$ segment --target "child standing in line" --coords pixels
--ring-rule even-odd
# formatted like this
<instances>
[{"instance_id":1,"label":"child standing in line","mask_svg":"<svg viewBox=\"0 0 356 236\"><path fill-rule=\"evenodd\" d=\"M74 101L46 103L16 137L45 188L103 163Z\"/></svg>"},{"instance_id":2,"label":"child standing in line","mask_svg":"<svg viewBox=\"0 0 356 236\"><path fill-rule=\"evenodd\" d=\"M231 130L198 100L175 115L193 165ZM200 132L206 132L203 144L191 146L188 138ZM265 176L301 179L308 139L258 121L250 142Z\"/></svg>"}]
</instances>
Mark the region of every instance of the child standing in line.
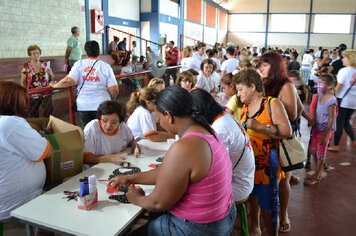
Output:
<instances>
[{"instance_id":1,"label":"child standing in line","mask_svg":"<svg viewBox=\"0 0 356 236\"><path fill-rule=\"evenodd\" d=\"M306 185L314 185L320 182L325 161L327 150L328 145L331 139L333 132L335 128L336 110L337 102L335 95L335 81L334 77L330 74L324 74L319 77L318 86L317 84L318 92L318 99L316 109L315 119L315 123L313 127L311 142L309 148L310 153L317 159L317 163L314 175L306 179L304 183Z\"/></svg>"}]
</instances>

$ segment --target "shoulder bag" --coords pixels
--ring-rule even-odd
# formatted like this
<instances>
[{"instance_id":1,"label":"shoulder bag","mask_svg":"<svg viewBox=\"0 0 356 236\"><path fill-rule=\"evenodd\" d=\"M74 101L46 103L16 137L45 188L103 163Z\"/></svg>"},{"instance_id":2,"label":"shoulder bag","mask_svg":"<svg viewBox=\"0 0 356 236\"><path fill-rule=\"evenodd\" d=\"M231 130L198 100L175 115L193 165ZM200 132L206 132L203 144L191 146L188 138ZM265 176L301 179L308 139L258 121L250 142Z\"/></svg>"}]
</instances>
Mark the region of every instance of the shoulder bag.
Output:
<instances>
[{"instance_id":1,"label":"shoulder bag","mask_svg":"<svg viewBox=\"0 0 356 236\"><path fill-rule=\"evenodd\" d=\"M77 108L77 103L76 101L78 96L79 96L81 89L82 89L85 82L87 78L90 74L94 66L98 60L96 60L90 69L82 83L79 89L77 90L76 97L73 102L72 109L72 110L76 112L78 111Z\"/></svg>"},{"instance_id":2,"label":"shoulder bag","mask_svg":"<svg viewBox=\"0 0 356 236\"><path fill-rule=\"evenodd\" d=\"M279 150L279 159L281 167L284 172L288 172L296 169L300 169L304 167L304 162L306 158L307 154L303 144L299 130L295 131L293 131L292 137L291 137L287 139L283 139L279 140L280 145ZM272 121L272 113L270 103L270 99L267 106L270 117Z\"/></svg>"}]
</instances>

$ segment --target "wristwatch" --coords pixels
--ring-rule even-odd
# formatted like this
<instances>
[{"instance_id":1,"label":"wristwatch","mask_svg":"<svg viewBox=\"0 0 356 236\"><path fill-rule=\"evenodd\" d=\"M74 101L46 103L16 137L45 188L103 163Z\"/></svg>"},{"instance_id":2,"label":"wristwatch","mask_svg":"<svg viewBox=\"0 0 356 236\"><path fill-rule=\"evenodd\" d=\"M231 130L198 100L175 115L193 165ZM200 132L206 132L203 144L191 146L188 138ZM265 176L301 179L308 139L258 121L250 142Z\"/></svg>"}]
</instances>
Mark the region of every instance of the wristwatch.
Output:
<instances>
[{"instance_id":1,"label":"wristwatch","mask_svg":"<svg viewBox=\"0 0 356 236\"><path fill-rule=\"evenodd\" d=\"M271 127L271 125L267 124L265 127L266 134L267 132L268 134Z\"/></svg>"}]
</instances>

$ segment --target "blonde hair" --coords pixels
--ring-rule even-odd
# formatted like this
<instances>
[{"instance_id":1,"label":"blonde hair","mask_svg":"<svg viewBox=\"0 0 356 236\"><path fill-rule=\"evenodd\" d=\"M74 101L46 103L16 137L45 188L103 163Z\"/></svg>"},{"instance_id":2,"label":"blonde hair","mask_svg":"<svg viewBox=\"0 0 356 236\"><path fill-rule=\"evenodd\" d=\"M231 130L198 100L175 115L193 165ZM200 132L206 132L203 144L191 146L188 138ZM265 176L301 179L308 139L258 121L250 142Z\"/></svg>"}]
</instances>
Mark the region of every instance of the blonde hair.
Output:
<instances>
[{"instance_id":1,"label":"blonde hair","mask_svg":"<svg viewBox=\"0 0 356 236\"><path fill-rule=\"evenodd\" d=\"M163 79L158 77L155 77L150 80L148 85L146 86L150 88L155 88L155 90L157 86L161 84L165 84L164 80Z\"/></svg>"},{"instance_id":2,"label":"blonde hair","mask_svg":"<svg viewBox=\"0 0 356 236\"><path fill-rule=\"evenodd\" d=\"M147 101L155 101L157 94L158 94L155 88L153 88L147 87L142 89L138 92L135 92L131 93L130 98L126 105L128 114L131 115L138 106L141 106L147 109L146 102Z\"/></svg>"},{"instance_id":3,"label":"blonde hair","mask_svg":"<svg viewBox=\"0 0 356 236\"><path fill-rule=\"evenodd\" d=\"M347 58L348 58L352 67L356 67L356 50L352 49L349 49L342 52L344 53L342 55Z\"/></svg>"},{"instance_id":4,"label":"blonde hair","mask_svg":"<svg viewBox=\"0 0 356 236\"><path fill-rule=\"evenodd\" d=\"M190 57L192 52L192 48L190 46L186 46L185 48L184 46L183 54L185 58Z\"/></svg>"}]
</instances>

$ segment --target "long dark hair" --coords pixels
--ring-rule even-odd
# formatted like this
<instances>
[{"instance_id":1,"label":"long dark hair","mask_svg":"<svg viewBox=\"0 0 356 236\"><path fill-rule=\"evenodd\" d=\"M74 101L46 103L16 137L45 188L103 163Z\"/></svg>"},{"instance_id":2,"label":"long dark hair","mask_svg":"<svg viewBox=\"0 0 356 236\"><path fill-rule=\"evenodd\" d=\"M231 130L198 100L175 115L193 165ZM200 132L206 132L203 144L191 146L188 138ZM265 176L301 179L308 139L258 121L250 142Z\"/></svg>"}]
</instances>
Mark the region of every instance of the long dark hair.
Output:
<instances>
[{"instance_id":1,"label":"long dark hair","mask_svg":"<svg viewBox=\"0 0 356 236\"><path fill-rule=\"evenodd\" d=\"M280 54L275 52L269 52L262 55L258 63L257 68L262 64L260 63L267 63L271 66L268 74L268 78L263 80L263 84L265 89L265 95L274 97L278 97L279 94L281 90L285 83L289 82L288 77L287 71L287 67L285 62Z\"/></svg>"},{"instance_id":2,"label":"long dark hair","mask_svg":"<svg viewBox=\"0 0 356 236\"><path fill-rule=\"evenodd\" d=\"M200 112L210 124L212 124L217 116L222 113L224 112L224 110L219 103L217 103L210 93L202 89L196 89L192 91L191 90L191 94L195 103L197 108Z\"/></svg>"},{"instance_id":3,"label":"long dark hair","mask_svg":"<svg viewBox=\"0 0 356 236\"><path fill-rule=\"evenodd\" d=\"M155 101L156 108L160 113L169 112L173 116L181 117L188 116L192 117L194 121L203 127L211 134L215 137L215 133L208 122L196 107L192 95L186 90L176 85L174 85L166 88L159 93Z\"/></svg>"}]
</instances>

